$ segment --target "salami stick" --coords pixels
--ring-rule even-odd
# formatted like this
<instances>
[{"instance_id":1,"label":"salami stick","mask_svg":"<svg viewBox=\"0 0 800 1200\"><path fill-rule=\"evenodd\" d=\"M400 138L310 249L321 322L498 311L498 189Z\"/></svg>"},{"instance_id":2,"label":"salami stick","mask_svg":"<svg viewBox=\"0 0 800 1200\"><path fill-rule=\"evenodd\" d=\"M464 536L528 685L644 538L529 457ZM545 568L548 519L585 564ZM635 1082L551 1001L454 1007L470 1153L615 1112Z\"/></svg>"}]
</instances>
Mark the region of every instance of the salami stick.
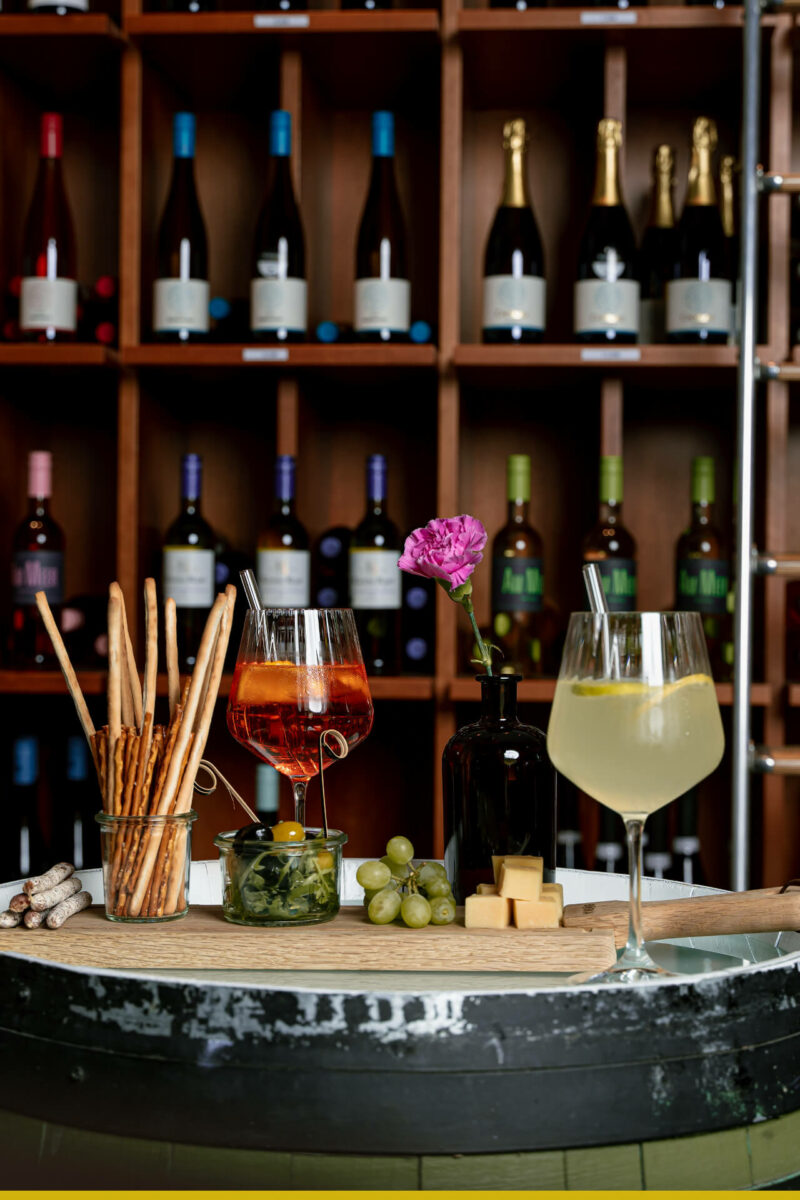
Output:
<instances>
[{"instance_id":1,"label":"salami stick","mask_svg":"<svg viewBox=\"0 0 800 1200\"><path fill-rule=\"evenodd\" d=\"M52 908L40 911L29 910L23 914L23 922L26 927L32 929L39 928L44 924L47 917L52 910Z\"/></svg>"},{"instance_id":2,"label":"salami stick","mask_svg":"<svg viewBox=\"0 0 800 1200\"><path fill-rule=\"evenodd\" d=\"M23 919L23 914L9 910L4 912L0 912L0 928L10 928L19 925Z\"/></svg>"},{"instance_id":3,"label":"salami stick","mask_svg":"<svg viewBox=\"0 0 800 1200\"><path fill-rule=\"evenodd\" d=\"M24 891L12 897L8 907L8 911L22 913L30 907L30 897Z\"/></svg>"},{"instance_id":4,"label":"salami stick","mask_svg":"<svg viewBox=\"0 0 800 1200\"><path fill-rule=\"evenodd\" d=\"M82 884L78 877L72 876L62 883L48 891L34 894L31 898L31 908L35 911L41 911L53 907L81 890Z\"/></svg>"},{"instance_id":5,"label":"salami stick","mask_svg":"<svg viewBox=\"0 0 800 1200\"><path fill-rule=\"evenodd\" d=\"M55 865L45 874L39 877L34 877L26 881L23 885L23 891L29 895L49 890L73 875L75 868L71 863L62 862Z\"/></svg>"},{"instance_id":6,"label":"salami stick","mask_svg":"<svg viewBox=\"0 0 800 1200\"><path fill-rule=\"evenodd\" d=\"M89 906L93 900L89 892L81 892L68 898L57 905L48 913L45 923L48 929L57 929L71 916Z\"/></svg>"}]
</instances>

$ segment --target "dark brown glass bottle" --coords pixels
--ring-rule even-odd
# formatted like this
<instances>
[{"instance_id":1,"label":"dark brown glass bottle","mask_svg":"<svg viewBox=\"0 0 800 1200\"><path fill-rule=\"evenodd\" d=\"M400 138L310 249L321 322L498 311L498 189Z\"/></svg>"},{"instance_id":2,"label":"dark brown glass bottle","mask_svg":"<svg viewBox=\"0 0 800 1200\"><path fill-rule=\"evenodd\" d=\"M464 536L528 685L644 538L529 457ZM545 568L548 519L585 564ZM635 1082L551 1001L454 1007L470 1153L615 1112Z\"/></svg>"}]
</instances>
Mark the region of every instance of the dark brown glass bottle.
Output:
<instances>
[{"instance_id":1,"label":"dark brown glass bottle","mask_svg":"<svg viewBox=\"0 0 800 1200\"><path fill-rule=\"evenodd\" d=\"M679 611L695 611L702 614L713 674L718 679L723 678L727 670L723 655L724 625L727 613L727 598L730 582L730 566L721 534L714 522L715 475L713 457L694 457L692 464L692 519L689 528L681 535L676 548L676 581L675 585L676 607Z\"/></svg>"},{"instance_id":2,"label":"dark brown glass bottle","mask_svg":"<svg viewBox=\"0 0 800 1200\"><path fill-rule=\"evenodd\" d=\"M64 534L50 514L52 457L49 451L33 451L28 457L28 512L13 537L11 566L12 610L9 656L10 664L21 667L50 667L56 665L55 653L36 606L35 593L43 590L58 623L63 598L64 558Z\"/></svg>"},{"instance_id":3,"label":"dark brown glass bottle","mask_svg":"<svg viewBox=\"0 0 800 1200\"><path fill-rule=\"evenodd\" d=\"M541 536L528 522L528 508L530 497L531 464L529 455L509 455L507 463L508 520L496 535L492 544L492 608L493 640L502 652L499 671L531 676L542 673L540 617L543 604L543 553Z\"/></svg>"},{"instance_id":4,"label":"dark brown glass bottle","mask_svg":"<svg viewBox=\"0 0 800 1200\"><path fill-rule=\"evenodd\" d=\"M643 343L662 343L666 341L665 289L673 271L676 253L676 235L672 194L674 169L674 149L663 143L655 149L653 164L653 184L650 216L642 241L640 252L640 270L641 292L639 341Z\"/></svg>"},{"instance_id":5,"label":"dark brown glass bottle","mask_svg":"<svg viewBox=\"0 0 800 1200\"><path fill-rule=\"evenodd\" d=\"M601 573L609 611L636 611L636 542L622 522L623 468L621 456L602 456L600 463L600 502L598 520L584 541L583 558L585 563L596 562Z\"/></svg>"}]
</instances>

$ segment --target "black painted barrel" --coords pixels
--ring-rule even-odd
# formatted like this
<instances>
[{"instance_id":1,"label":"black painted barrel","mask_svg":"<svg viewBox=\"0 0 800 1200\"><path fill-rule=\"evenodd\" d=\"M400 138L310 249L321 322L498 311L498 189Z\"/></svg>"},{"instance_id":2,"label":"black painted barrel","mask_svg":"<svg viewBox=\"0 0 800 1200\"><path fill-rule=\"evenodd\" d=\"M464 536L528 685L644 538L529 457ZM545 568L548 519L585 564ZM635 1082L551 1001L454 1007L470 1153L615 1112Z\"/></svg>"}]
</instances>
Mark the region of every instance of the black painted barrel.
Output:
<instances>
[{"instance_id":1,"label":"black painted barrel","mask_svg":"<svg viewBox=\"0 0 800 1200\"><path fill-rule=\"evenodd\" d=\"M54 1186L357 1187L747 1187L800 1173L800 935L787 934L695 940L714 970L642 987L565 986L563 977L386 973L102 971L56 965L14 953L12 936L2 938L0 962L0 1155L16 1174L5 1186ZM623 879L563 871L567 901L620 897ZM687 889L651 881L650 896L685 894ZM681 955L689 943L677 943L662 952ZM413 966L413 930L408 933L408 966Z\"/></svg>"}]
</instances>

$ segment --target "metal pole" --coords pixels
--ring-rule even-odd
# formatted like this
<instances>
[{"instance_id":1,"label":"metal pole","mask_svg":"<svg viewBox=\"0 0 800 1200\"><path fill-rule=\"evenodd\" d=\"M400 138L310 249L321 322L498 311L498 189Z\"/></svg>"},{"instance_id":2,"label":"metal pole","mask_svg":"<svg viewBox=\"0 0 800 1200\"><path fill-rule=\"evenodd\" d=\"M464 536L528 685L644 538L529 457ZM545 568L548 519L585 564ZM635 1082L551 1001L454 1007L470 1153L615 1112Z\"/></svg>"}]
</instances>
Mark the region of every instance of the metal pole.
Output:
<instances>
[{"instance_id":1,"label":"metal pole","mask_svg":"<svg viewBox=\"0 0 800 1200\"><path fill-rule=\"evenodd\" d=\"M760 0L745 0L745 19L743 45L743 100L741 212L742 227L740 269L741 303L741 324L738 380L737 481L738 516L736 554L734 660L732 839L731 873L733 890L746 890L749 878L749 780L752 584L754 439L758 213L757 163L760 86Z\"/></svg>"}]
</instances>

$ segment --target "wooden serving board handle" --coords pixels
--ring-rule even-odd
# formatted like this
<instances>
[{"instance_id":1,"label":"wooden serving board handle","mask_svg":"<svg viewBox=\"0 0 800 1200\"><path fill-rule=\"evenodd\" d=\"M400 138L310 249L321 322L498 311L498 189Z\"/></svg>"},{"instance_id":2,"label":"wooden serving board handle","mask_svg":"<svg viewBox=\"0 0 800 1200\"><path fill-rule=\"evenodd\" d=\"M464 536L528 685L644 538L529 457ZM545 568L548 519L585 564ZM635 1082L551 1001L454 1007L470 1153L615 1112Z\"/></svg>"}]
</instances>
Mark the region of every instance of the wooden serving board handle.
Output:
<instances>
[{"instance_id":1,"label":"wooden serving board handle","mask_svg":"<svg viewBox=\"0 0 800 1200\"><path fill-rule=\"evenodd\" d=\"M800 929L800 890L779 894L778 888L665 901L650 901L643 904L643 933L646 940L695 937L713 935L771 932ZM589 929L614 928L616 946L625 945L628 929L628 903L621 901L567 905L564 910L564 927Z\"/></svg>"}]
</instances>

